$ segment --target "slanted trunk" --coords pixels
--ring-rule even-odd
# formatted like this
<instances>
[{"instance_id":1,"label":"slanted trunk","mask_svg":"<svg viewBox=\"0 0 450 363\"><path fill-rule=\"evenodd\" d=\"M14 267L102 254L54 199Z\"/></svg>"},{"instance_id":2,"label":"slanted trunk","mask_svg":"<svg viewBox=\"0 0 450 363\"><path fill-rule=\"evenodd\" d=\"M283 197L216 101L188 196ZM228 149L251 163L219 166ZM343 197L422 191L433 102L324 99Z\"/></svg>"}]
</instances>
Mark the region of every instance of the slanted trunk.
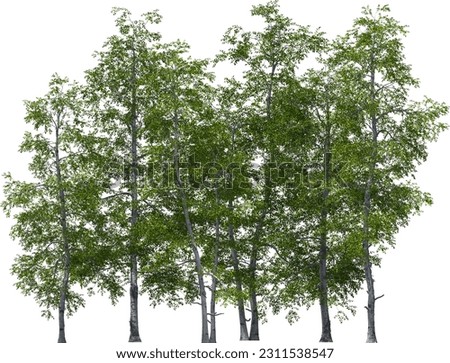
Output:
<instances>
[{"instance_id":1,"label":"slanted trunk","mask_svg":"<svg viewBox=\"0 0 450 363\"><path fill-rule=\"evenodd\" d=\"M196 268L198 283L200 296L201 314L201 324L202 328L201 337L201 343L209 343L208 322L208 318L207 301L206 290L205 286L204 279L203 267L201 262L199 250L197 245L196 245L189 213L187 206L186 196L183 190L182 197L183 211L190 241L191 248L194 255L195 264ZM179 168L176 173L179 175Z\"/></svg>"},{"instance_id":2,"label":"slanted trunk","mask_svg":"<svg viewBox=\"0 0 450 363\"><path fill-rule=\"evenodd\" d=\"M228 229L228 233L231 244L231 257L233 266L234 276L235 283L238 296L237 301L239 319L240 331L240 340L249 340L249 335L248 331L246 318L245 313L245 308L243 296L242 281L241 273L239 265L239 261L237 252L235 248L234 227L232 223L230 223ZM228 206L229 210L233 210L233 204L230 199Z\"/></svg>"},{"instance_id":3,"label":"slanted trunk","mask_svg":"<svg viewBox=\"0 0 450 363\"><path fill-rule=\"evenodd\" d=\"M132 101L130 113L131 117L130 123L131 139L131 225L131 229L129 245L130 251L130 333L129 342L141 342L139 331L138 316L138 265L137 256L134 251L136 242L134 239L134 234L133 232L138 220L138 192L137 188L138 168L137 139L138 130L137 121L137 108L136 85L136 59L134 48L132 48L132 55L133 59L131 80L132 86Z\"/></svg>"},{"instance_id":4,"label":"slanted trunk","mask_svg":"<svg viewBox=\"0 0 450 363\"><path fill-rule=\"evenodd\" d=\"M209 343L208 320L208 315L207 302L206 289L204 281L204 274L198 247L195 240L187 202L187 198L181 178L179 162L179 153L178 148L179 136L178 115L176 111L173 119L174 123L174 130L175 136L174 159L175 179L181 200L182 204L183 213L192 251L193 252L196 270L200 297L201 315L201 324L202 328L201 337L201 343Z\"/></svg>"},{"instance_id":5,"label":"slanted trunk","mask_svg":"<svg viewBox=\"0 0 450 363\"><path fill-rule=\"evenodd\" d=\"M68 236L67 216L65 190L63 184L61 172L61 166L59 152L59 129L62 115L58 114L57 120L55 147L55 160L57 179L58 187L59 191L60 219L61 232L62 238L64 255L63 259L64 263L63 262L64 269L60 289L59 310L58 314L59 326L59 330L58 343L66 343L65 330L65 313L70 271L70 260L71 260Z\"/></svg>"},{"instance_id":6,"label":"slanted trunk","mask_svg":"<svg viewBox=\"0 0 450 363\"><path fill-rule=\"evenodd\" d=\"M320 258L320 269L319 273L320 281L319 287L322 330L320 342L332 342L331 329L331 324L329 315L328 296L327 269L327 252L328 248L327 244L328 236L328 203L331 161L330 144L330 127L327 123L326 128L326 132L324 146L324 188L322 194L321 226L319 260Z\"/></svg>"}]
</instances>

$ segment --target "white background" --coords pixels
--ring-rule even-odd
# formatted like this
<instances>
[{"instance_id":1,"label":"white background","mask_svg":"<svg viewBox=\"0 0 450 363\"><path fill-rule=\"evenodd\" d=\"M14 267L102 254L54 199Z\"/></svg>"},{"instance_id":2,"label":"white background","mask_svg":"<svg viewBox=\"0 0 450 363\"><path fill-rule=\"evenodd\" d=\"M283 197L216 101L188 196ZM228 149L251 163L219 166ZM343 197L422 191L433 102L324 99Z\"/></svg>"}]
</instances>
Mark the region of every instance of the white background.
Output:
<instances>
[{"instance_id":1,"label":"white background","mask_svg":"<svg viewBox=\"0 0 450 363\"><path fill-rule=\"evenodd\" d=\"M228 25L239 24L250 30L254 21L250 17L250 8L257 0L210 1L204 0L178 1L163 0L108 1L50 1L16 0L3 2L0 6L0 149L0 172L11 171L16 178L26 179L28 156L17 153L24 129L22 100L38 97L46 92L49 79L53 72L82 81L83 71L96 64L91 56L114 31L114 22L110 11L112 6L126 6L137 17L144 12L159 8L164 18L158 29L166 40L185 39L191 44L193 57L212 57L221 48L220 39ZM432 193L435 202L398 234L396 249L388 252L380 269L375 271L377 294L386 294L377 304L376 314L378 345L366 345L365 291L355 300L359 312L347 322L332 321L334 356L332 362L372 362L388 359L440 362L448 361L446 346L450 337L448 330L450 320L448 312L449 248L448 230L450 197L447 191L448 161L450 132L446 132L430 149L429 161L418 169L417 179L424 190ZM87 306L66 322L68 345L56 345L58 329L56 320L48 321L40 317L40 311L32 297L24 297L13 287L14 279L8 272L14 257L20 251L8 235L11 221L0 215L0 362L77 362L81 360L116 362L115 349L191 348L212 348L212 345L200 345L200 313L198 305L173 311L162 307L155 309L149 307L145 296L140 297L140 323L142 344L128 345L128 302L127 297L115 307L111 307L106 297L96 297L88 300ZM411 28L405 43L407 61L412 64L414 73L421 81L421 89L413 94L417 99L425 94L437 100L449 103L448 40L450 29L448 5L444 1L432 0L425 1L389 1L393 16ZM239 342L237 312L233 309L218 309L226 313L218 318L218 348L223 349L246 349L256 353L259 348L324 347L317 343L320 336L320 310L316 307L302 313L302 319L290 327L282 316L268 318L270 322L260 327L261 342ZM348 30L364 5L377 5L376 1L345 0L281 1L282 11L302 25L320 26L330 37Z\"/></svg>"}]
</instances>

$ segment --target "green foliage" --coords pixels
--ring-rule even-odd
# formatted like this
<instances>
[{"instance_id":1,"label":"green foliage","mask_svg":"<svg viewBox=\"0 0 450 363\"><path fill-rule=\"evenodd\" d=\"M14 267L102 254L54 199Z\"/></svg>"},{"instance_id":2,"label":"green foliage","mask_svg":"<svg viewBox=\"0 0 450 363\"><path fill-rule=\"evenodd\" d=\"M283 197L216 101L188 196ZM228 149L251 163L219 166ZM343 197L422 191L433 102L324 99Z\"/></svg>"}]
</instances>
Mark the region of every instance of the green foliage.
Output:
<instances>
[{"instance_id":1,"label":"green foliage","mask_svg":"<svg viewBox=\"0 0 450 363\"><path fill-rule=\"evenodd\" d=\"M174 308L195 302L200 297L195 260L185 215L188 211L206 282L217 280L216 300L233 306L257 294L259 315L263 321L269 308L276 314L285 312L289 324L299 320L298 309L324 300L319 271L321 260L326 259L328 306L337 307L340 322L356 311L351 301L363 283L365 257L361 242L367 238L371 247L370 264L380 265L384 253L395 244L395 236L423 206L432 204L431 196L420 189L414 180L417 166L428 158L427 148L448 126L439 120L448 112L448 105L426 98L421 101L410 100L409 91L420 85L405 60L402 41L408 29L390 16L389 6L365 7L346 33L329 42L322 32L299 25L283 14L277 1L251 7L251 15L263 19L263 29L250 31L236 25L226 31L222 40L225 48L212 63L228 62L242 69L217 86L208 60L190 58L188 44L180 40L166 43L158 32L150 30L163 19L158 12L148 12L135 21L127 9L113 8L117 30L95 54L96 66L87 71L84 86L53 75L47 95L25 103L27 130L18 151L31 154L30 181L18 181L6 173L2 209L16 221L10 232L22 249L10 270L17 278L17 287L26 295L33 295L47 318L59 305L66 258L70 254L69 287L66 292L68 315L84 305L83 291L107 293L115 304L130 281L130 256L137 256L141 292L148 295L151 307L164 303ZM317 55L317 68L300 71L303 60ZM67 215L67 232L62 229L62 209ZM370 192L370 208L367 212L367 194ZM177 166L182 171L177 181Z\"/></svg>"}]
</instances>

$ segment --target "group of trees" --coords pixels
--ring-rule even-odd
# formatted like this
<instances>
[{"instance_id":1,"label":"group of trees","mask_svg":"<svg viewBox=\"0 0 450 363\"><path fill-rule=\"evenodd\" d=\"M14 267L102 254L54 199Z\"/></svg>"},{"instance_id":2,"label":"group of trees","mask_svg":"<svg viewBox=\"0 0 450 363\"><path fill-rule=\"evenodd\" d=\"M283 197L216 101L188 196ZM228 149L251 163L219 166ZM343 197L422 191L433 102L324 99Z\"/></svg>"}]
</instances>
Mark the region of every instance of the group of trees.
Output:
<instances>
[{"instance_id":1,"label":"group of trees","mask_svg":"<svg viewBox=\"0 0 450 363\"><path fill-rule=\"evenodd\" d=\"M388 7L366 8L347 33L329 41L323 33L298 25L281 13L277 1L252 7L252 15L264 19L264 29L250 32L237 25L228 29L223 38L224 50L211 61L190 58L188 45L181 41L163 42L160 34L149 29L162 20L157 11L144 14L140 20L133 20L128 9L114 8L117 31L95 55L98 65L87 71L83 85L54 74L46 96L25 102L27 122L33 129L25 134L20 151L34 154L29 167L33 180L18 181L6 173L4 211L16 219L11 234L24 250L11 266L19 287L26 295L32 294L48 318L56 308L59 315L59 342L65 342L65 317L84 305L83 293L106 292L114 303L129 290L130 306L130 341L139 342L138 297L144 292L152 305L200 304L201 310L201 342L216 342L217 303L237 306L240 340L259 340L259 327L269 309L276 313L284 311L290 323L296 321L298 308L320 303L323 343L332 341L329 309L335 306L355 312L351 300L365 284L367 290L368 342L376 342L374 313L377 297L371 268L380 264L382 254L395 243L396 232L432 198L414 183L415 168L427 158L427 143L436 140L445 125L438 120L447 113L447 106L427 98L417 103L409 99L410 88L419 86L404 58L402 41L407 29L390 16ZM223 61L236 66L236 73L219 84L214 80L213 68ZM316 66L303 71L303 60L316 56Z\"/></svg>"}]
</instances>

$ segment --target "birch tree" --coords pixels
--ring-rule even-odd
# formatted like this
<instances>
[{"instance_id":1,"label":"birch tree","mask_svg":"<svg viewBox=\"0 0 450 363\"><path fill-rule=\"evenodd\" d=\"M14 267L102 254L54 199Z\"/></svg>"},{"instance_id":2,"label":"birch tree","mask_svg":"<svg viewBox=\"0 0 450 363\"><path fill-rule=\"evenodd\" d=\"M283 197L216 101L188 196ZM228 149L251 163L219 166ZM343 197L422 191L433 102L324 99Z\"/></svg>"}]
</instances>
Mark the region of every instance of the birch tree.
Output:
<instances>
[{"instance_id":1,"label":"birch tree","mask_svg":"<svg viewBox=\"0 0 450 363\"><path fill-rule=\"evenodd\" d=\"M102 291L108 290L114 300L120 295L120 288L114 281L114 271L109 269L107 262L111 257L107 247L98 237L104 223L100 206L99 191L101 187L97 182L98 172L91 168L91 161L87 156L89 151L95 149L94 144L98 142L94 135L85 134L86 120L83 113L83 103L80 96L80 87L55 74L49 84L49 93L33 101L25 101L26 114L25 122L32 127L32 131L27 131L19 150L22 153L28 152L32 154L32 160L29 166L32 177L30 181L17 181L10 174L6 174L5 197L2 207L8 216L13 216L15 220L11 233L12 238L18 241L24 252L17 256L12 267L12 272L17 278L16 286L26 295L34 295L36 301L42 309L42 316L52 319L54 310L58 311L59 332L58 343L66 343L65 317L71 315L86 304L81 290L88 287L88 292L93 292L93 284L97 283Z\"/></svg>"},{"instance_id":2,"label":"birch tree","mask_svg":"<svg viewBox=\"0 0 450 363\"><path fill-rule=\"evenodd\" d=\"M368 324L367 343L377 343L375 328L375 303L381 296L376 296L372 265L379 265L381 259L380 254L395 243L395 235L399 228L407 224L411 215L420 211L421 206L432 203L430 195L421 191L414 181L416 166L427 159L427 143L436 140L439 134L446 126L438 120L447 113L447 106L427 98L420 102L412 101L409 95L411 88L419 87L419 81L412 76L411 66L405 62L403 39L408 29L389 15L389 6L380 6L375 10L363 8L362 15L354 21L353 27L335 42L335 50L332 56L332 64L338 68L340 76L344 79L344 90L347 95L347 115L358 122L359 128L350 136L353 141L349 148L346 181L351 188L356 189L354 193L358 198L356 213L360 215L360 235L361 245L364 256L364 270L368 296L367 309Z\"/></svg>"},{"instance_id":3,"label":"birch tree","mask_svg":"<svg viewBox=\"0 0 450 363\"><path fill-rule=\"evenodd\" d=\"M201 308L201 343L207 343L215 340L214 334L210 336L208 321L214 312L208 311L207 291L208 285L206 279L208 274L205 270L203 254L205 249L204 236L201 232L202 221L197 218L204 194L200 184L194 182L185 169L190 169L189 157L194 157L203 165L211 160L210 156L198 141L212 119L212 75L206 71L207 62L203 60L195 60L187 56L188 45L180 40L173 43L164 44L161 49L161 70L160 77L161 87L159 107L161 118L168 126L167 138L162 149L162 155L170 164L173 172L169 185L170 197L166 205L172 206L175 217L181 215L184 221L186 242L191 251L191 260L195 266L196 284L198 291L199 304ZM210 147L214 144L214 140L209 139ZM218 235L213 239L217 241Z\"/></svg>"},{"instance_id":4,"label":"birch tree","mask_svg":"<svg viewBox=\"0 0 450 363\"><path fill-rule=\"evenodd\" d=\"M144 148L144 135L147 131L145 123L145 118L156 98L155 82L157 63L155 44L160 40L160 34L147 29L147 24L158 24L162 17L156 12L144 13L141 20L132 20L130 11L115 7L112 12L116 17L117 34L108 38L104 45L104 50L94 53L99 65L86 72L87 89L86 98L90 105L93 126L99 135L107 136L110 142L103 152L104 169L113 177L112 184L106 187L103 194L104 208L108 211L109 231L111 240L115 240L117 246L122 246L122 257L114 262L117 270L123 273L124 281L128 281L130 296L130 342L140 342L138 311L139 281L139 258L143 251L145 230L152 216L162 217L160 213L145 196L145 185L141 166L145 166L148 156Z\"/></svg>"}]
</instances>

